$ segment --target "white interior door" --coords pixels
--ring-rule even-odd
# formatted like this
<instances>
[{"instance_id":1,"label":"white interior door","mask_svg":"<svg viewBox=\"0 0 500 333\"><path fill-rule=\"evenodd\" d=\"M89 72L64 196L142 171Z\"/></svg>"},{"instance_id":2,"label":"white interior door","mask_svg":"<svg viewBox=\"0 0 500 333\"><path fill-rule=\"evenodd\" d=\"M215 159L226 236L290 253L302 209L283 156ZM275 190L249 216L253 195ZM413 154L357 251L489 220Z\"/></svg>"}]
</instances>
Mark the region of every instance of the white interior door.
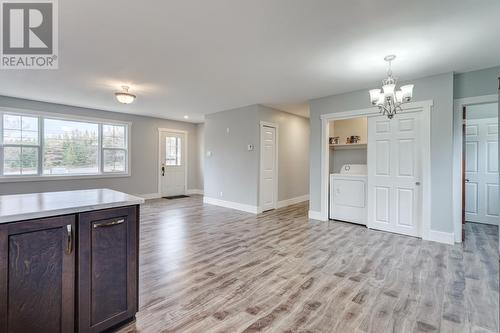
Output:
<instances>
[{"instance_id":1,"label":"white interior door","mask_svg":"<svg viewBox=\"0 0 500 333\"><path fill-rule=\"evenodd\" d=\"M465 156L465 174L466 178L465 189L465 217L466 221L493 224L498 225L499 221L499 190L498 167L498 118L485 118L483 119L471 119L466 121Z\"/></svg>"},{"instance_id":2,"label":"white interior door","mask_svg":"<svg viewBox=\"0 0 500 333\"><path fill-rule=\"evenodd\" d=\"M260 202L263 211L274 209L276 208L277 196L277 167L276 163L277 159L276 134L276 127L261 126L261 170L260 175L261 179L260 184Z\"/></svg>"},{"instance_id":3,"label":"white interior door","mask_svg":"<svg viewBox=\"0 0 500 333\"><path fill-rule=\"evenodd\" d=\"M186 190L186 133L160 131L160 180L161 196L172 196L185 194Z\"/></svg>"},{"instance_id":4,"label":"white interior door","mask_svg":"<svg viewBox=\"0 0 500 333\"><path fill-rule=\"evenodd\" d=\"M422 203L420 183L422 164L421 130L422 112L407 113L403 112L390 119L384 116L370 117L368 123L368 226L372 228L402 234L421 237L421 228Z\"/></svg>"}]
</instances>

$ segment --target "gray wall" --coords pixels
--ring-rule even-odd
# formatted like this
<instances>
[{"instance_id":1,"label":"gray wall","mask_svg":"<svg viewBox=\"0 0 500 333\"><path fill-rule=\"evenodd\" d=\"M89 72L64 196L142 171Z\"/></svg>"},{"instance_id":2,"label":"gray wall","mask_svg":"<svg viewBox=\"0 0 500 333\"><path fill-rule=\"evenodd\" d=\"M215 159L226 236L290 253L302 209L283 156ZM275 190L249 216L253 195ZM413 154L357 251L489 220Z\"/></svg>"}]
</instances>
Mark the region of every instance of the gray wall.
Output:
<instances>
[{"instance_id":1,"label":"gray wall","mask_svg":"<svg viewBox=\"0 0 500 333\"><path fill-rule=\"evenodd\" d=\"M310 136L309 127L309 120L305 118L260 105L259 108L259 121L271 122L279 124L278 177L278 201L285 200L309 194L309 140ZM260 157L260 143L256 147ZM259 143L260 141L260 132L259 134Z\"/></svg>"},{"instance_id":2,"label":"gray wall","mask_svg":"<svg viewBox=\"0 0 500 333\"><path fill-rule=\"evenodd\" d=\"M304 118L259 105L254 105L207 115L205 123L205 150L204 175L205 181L204 188L206 196L223 200L254 206L258 206L259 163L260 157L260 121L274 122L279 124L278 200L284 200L308 194L309 121ZM254 145L255 149L251 151L246 150L249 144ZM212 153L211 157L206 156L208 152Z\"/></svg>"},{"instance_id":3,"label":"gray wall","mask_svg":"<svg viewBox=\"0 0 500 333\"><path fill-rule=\"evenodd\" d=\"M500 66L469 72L454 75L454 99L472 97L496 94L498 85L497 81L500 74Z\"/></svg>"},{"instance_id":4,"label":"gray wall","mask_svg":"<svg viewBox=\"0 0 500 333\"><path fill-rule=\"evenodd\" d=\"M329 165L330 173L339 173L341 169L344 164L367 164L367 149L340 149L334 150L330 149Z\"/></svg>"},{"instance_id":5,"label":"gray wall","mask_svg":"<svg viewBox=\"0 0 500 333\"><path fill-rule=\"evenodd\" d=\"M485 103L487 104L483 104L471 105L467 107L466 118L469 119L476 119L493 118L497 118L498 114L498 103Z\"/></svg>"},{"instance_id":6,"label":"gray wall","mask_svg":"<svg viewBox=\"0 0 500 333\"><path fill-rule=\"evenodd\" d=\"M431 182L432 199L431 216L431 229L446 232L453 232L451 187L452 188L452 171L453 152L452 147L453 113L453 73L437 75L410 81L414 84L414 101L433 100L434 104L431 114ZM329 113L360 109L369 107L368 88L359 91L315 99L310 101L311 126L310 167L310 209L319 212L321 208L321 125L320 115Z\"/></svg>"},{"instance_id":7,"label":"gray wall","mask_svg":"<svg viewBox=\"0 0 500 333\"><path fill-rule=\"evenodd\" d=\"M206 115L205 124L205 151L213 155L209 157L205 155L204 170L204 186L205 196L249 205L256 205L257 200L258 158L257 150L247 151L247 144L258 145L258 134L257 105Z\"/></svg>"},{"instance_id":8,"label":"gray wall","mask_svg":"<svg viewBox=\"0 0 500 333\"><path fill-rule=\"evenodd\" d=\"M29 181L9 183L0 183L0 195L52 191L98 188L109 188L133 194L148 194L157 193L157 180L158 128L168 128L188 131L188 189L198 189L202 187L199 158L197 125L188 123L155 118L69 106L0 96L0 107L6 107L51 112L68 115L75 115L131 122L131 177L68 180Z\"/></svg>"},{"instance_id":9,"label":"gray wall","mask_svg":"<svg viewBox=\"0 0 500 333\"><path fill-rule=\"evenodd\" d=\"M204 188L204 166L205 144L205 124L203 123L199 123L201 124L197 124L197 128L198 148L198 189L203 190Z\"/></svg>"}]
</instances>

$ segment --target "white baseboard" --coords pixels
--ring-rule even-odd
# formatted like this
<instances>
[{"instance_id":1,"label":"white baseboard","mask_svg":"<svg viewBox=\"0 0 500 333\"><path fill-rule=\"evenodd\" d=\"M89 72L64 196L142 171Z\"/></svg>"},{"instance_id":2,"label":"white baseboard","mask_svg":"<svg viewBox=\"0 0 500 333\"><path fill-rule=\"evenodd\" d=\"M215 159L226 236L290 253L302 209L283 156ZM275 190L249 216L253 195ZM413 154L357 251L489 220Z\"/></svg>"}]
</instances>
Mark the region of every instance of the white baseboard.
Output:
<instances>
[{"instance_id":1,"label":"white baseboard","mask_svg":"<svg viewBox=\"0 0 500 333\"><path fill-rule=\"evenodd\" d=\"M244 204L228 201L218 199L205 196L204 195L203 202L205 203L223 207L242 211L250 213L257 214L258 212L258 208L259 207L250 205Z\"/></svg>"},{"instance_id":2,"label":"white baseboard","mask_svg":"<svg viewBox=\"0 0 500 333\"><path fill-rule=\"evenodd\" d=\"M163 196L159 193L149 193L147 194L134 194L137 196L146 199L144 200L156 199L160 198ZM197 189L189 189L186 191L186 195L203 195L203 190Z\"/></svg>"},{"instance_id":3,"label":"white baseboard","mask_svg":"<svg viewBox=\"0 0 500 333\"><path fill-rule=\"evenodd\" d=\"M325 220L323 217L321 212L319 211L317 211L309 210L308 214L308 218L311 219L322 221L326 221Z\"/></svg>"},{"instance_id":4,"label":"white baseboard","mask_svg":"<svg viewBox=\"0 0 500 333\"><path fill-rule=\"evenodd\" d=\"M433 230L429 230L429 238L425 240L428 240L446 244L451 244L452 246L455 242L454 232L450 232L452 233L437 231Z\"/></svg>"},{"instance_id":5,"label":"white baseboard","mask_svg":"<svg viewBox=\"0 0 500 333\"><path fill-rule=\"evenodd\" d=\"M161 198L161 194L159 193L150 193L148 194L136 194L136 196L140 197L146 200L155 199Z\"/></svg>"},{"instance_id":6,"label":"white baseboard","mask_svg":"<svg viewBox=\"0 0 500 333\"><path fill-rule=\"evenodd\" d=\"M186 195L202 195L204 194L204 190L200 189L189 189L186 191Z\"/></svg>"},{"instance_id":7,"label":"white baseboard","mask_svg":"<svg viewBox=\"0 0 500 333\"><path fill-rule=\"evenodd\" d=\"M309 195L302 195L304 196L295 197L290 199L279 201L277 203L277 208L282 208L288 206L306 201L310 200L309 199Z\"/></svg>"}]
</instances>

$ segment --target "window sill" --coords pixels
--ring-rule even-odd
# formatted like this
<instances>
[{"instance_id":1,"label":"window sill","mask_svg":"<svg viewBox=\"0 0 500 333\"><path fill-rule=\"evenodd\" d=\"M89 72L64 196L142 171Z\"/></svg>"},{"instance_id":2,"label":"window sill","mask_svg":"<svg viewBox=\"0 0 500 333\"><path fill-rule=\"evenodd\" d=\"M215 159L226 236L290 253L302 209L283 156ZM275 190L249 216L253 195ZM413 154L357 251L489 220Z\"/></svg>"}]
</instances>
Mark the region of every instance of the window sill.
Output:
<instances>
[{"instance_id":1,"label":"window sill","mask_svg":"<svg viewBox=\"0 0 500 333\"><path fill-rule=\"evenodd\" d=\"M56 175L34 176L6 176L0 177L0 183L31 182L47 181L64 180L90 179L115 178L124 178L132 176L130 173L110 173L108 174L104 174L82 175Z\"/></svg>"}]
</instances>

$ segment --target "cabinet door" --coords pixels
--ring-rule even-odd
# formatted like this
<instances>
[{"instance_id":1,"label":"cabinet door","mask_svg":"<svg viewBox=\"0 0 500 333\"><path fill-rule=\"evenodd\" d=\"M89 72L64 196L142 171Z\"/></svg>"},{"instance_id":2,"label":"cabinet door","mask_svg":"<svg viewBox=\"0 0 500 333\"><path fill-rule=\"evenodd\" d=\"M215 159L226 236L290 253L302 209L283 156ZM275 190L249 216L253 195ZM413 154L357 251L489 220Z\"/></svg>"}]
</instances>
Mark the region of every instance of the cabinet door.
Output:
<instances>
[{"instance_id":1,"label":"cabinet door","mask_svg":"<svg viewBox=\"0 0 500 333\"><path fill-rule=\"evenodd\" d=\"M79 296L79 307L78 312L79 332L100 332L133 317L137 311L137 248L138 208L131 206L84 213L79 215L79 262L78 266Z\"/></svg>"},{"instance_id":2,"label":"cabinet door","mask_svg":"<svg viewBox=\"0 0 500 333\"><path fill-rule=\"evenodd\" d=\"M75 264L74 260L73 241L75 226L75 215L56 217L18 222L0 225L0 332L19 333L40 332L74 332L74 298Z\"/></svg>"}]
</instances>

